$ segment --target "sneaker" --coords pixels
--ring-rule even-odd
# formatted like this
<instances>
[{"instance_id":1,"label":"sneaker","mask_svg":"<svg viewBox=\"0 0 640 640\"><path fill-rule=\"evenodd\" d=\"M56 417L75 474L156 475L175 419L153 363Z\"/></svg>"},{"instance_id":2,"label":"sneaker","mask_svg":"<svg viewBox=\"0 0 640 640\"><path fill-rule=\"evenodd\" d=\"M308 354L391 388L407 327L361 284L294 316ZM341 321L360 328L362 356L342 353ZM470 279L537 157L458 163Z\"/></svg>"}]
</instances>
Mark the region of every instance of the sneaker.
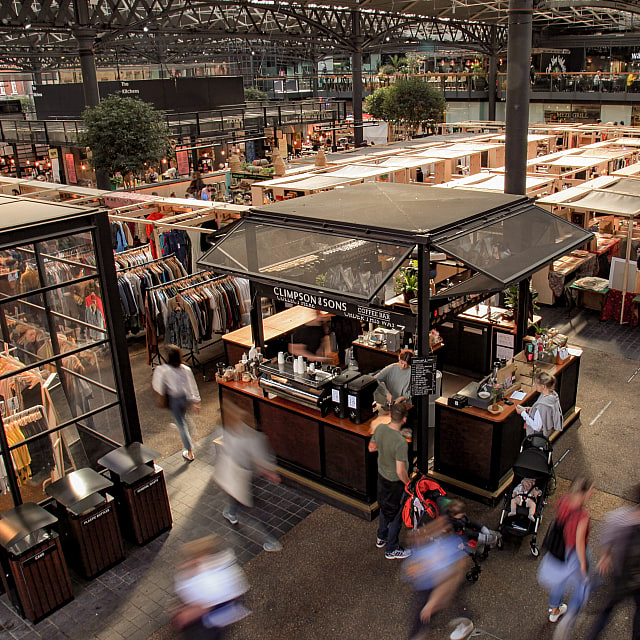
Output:
<instances>
[{"instance_id":1,"label":"sneaker","mask_svg":"<svg viewBox=\"0 0 640 640\"><path fill-rule=\"evenodd\" d=\"M464 640L469 637L474 630L475 627L473 622L466 618L461 620L449 636L450 640Z\"/></svg>"},{"instance_id":2,"label":"sneaker","mask_svg":"<svg viewBox=\"0 0 640 640\"><path fill-rule=\"evenodd\" d=\"M269 540L265 541L263 545L263 549L268 552L277 552L283 549L283 545L276 539L272 539L274 540ZM237 517L236 520L237 522Z\"/></svg>"},{"instance_id":3,"label":"sneaker","mask_svg":"<svg viewBox=\"0 0 640 640\"><path fill-rule=\"evenodd\" d=\"M399 547L395 550L390 552L385 552L385 558L390 560L399 559L405 559L411 556L411 551Z\"/></svg>"},{"instance_id":4,"label":"sneaker","mask_svg":"<svg viewBox=\"0 0 640 640\"><path fill-rule=\"evenodd\" d=\"M386 540L382 539L383 538L376 537L376 547L380 549L386 546Z\"/></svg>"},{"instance_id":5,"label":"sneaker","mask_svg":"<svg viewBox=\"0 0 640 640\"><path fill-rule=\"evenodd\" d=\"M229 523L233 525L237 525L239 521L238 517L234 514L226 510L223 511L223 516Z\"/></svg>"},{"instance_id":6,"label":"sneaker","mask_svg":"<svg viewBox=\"0 0 640 640\"><path fill-rule=\"evenodd\" d=\"M562 603L559 607L558 609L558 613L554 614L552 613L552 609L549 610L549 621L553 623L555 623L559 620L561 616L565 614L567 610L567 604Z\"/></svg>"}]
</instances>

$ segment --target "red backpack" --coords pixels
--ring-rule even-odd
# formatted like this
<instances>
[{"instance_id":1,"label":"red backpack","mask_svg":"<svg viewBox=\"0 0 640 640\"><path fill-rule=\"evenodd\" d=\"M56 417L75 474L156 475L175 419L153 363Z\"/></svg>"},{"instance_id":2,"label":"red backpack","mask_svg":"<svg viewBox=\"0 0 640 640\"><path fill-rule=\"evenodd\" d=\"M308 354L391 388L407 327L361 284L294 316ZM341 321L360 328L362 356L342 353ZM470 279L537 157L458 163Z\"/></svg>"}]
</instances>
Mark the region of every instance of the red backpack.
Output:
<instances>
[{"instance_id":1,"label":"red backpack","mask_svg":"<svg viewBox=\"0 0 640 640\"><path fill-rule=\"evenodd\" d=\"M446 496L445 490L435 481L418 473L405 485L405 490L408 496L403 507L402 518L404 523L407 528L417 528L426 522L433 520L440 515L440 510L438 504L438 500Z\"/></svg>"}]
</instances>

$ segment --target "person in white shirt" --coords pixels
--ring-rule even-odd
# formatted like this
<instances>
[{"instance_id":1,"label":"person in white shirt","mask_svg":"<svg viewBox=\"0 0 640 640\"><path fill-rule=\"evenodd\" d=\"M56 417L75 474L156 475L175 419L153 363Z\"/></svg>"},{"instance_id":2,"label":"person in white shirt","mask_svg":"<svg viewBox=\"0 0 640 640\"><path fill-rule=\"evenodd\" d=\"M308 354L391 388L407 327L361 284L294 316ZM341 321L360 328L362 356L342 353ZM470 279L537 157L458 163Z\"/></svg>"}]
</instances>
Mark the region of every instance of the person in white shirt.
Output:
<instances>
[{"instance_id":1,"label":"person in white shirt","mask_svg":"<svg viewBox=\"0 0 640 640\"><path fill-rule=\"evenodd\" d=\"M194 458L193 446L186 415L189 408L198 409L201 398L191 369L183 363L181 353L178 347L171 345L167 351L167 364L162 365L155 370L152 380L152 388L160 397L162 406L166 406L172 413L184 447L182 456L190 463Z\"/></svg>"}]
</instances>

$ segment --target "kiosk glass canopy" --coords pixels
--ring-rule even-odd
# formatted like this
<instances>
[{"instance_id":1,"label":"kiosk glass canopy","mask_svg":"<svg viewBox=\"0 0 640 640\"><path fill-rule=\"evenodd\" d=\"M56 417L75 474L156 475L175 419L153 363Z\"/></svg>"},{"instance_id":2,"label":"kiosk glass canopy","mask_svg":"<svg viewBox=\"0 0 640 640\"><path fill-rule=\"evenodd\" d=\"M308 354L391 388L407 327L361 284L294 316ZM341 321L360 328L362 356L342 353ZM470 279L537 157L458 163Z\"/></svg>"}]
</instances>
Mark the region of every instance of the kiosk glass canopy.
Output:
<instances>
[{"instance_id":1,"label":"kiosk glass canopy","mask_svg":"<svg viewBox=\"0 0 640 640\"><path fill-rule=\"evenodd\" d=\"M504 285L517 281L537 268L549 263L553 256L561 256L589 241L592 234L540 208L533 206L524 211L518 212L504 217L494 222L456 234L441 242L434 238L434 245L441 250Z\"/></svg>"},{"instance_id":2,"label":"kiosk glass canopy","mask_svg":"<svg viewBox=\"0 0 640 640\"><path fill-rule=\"evenodd\" d=\"M382 286L402 264L416 245L446 253L477 272L474 278L447 291L446 297L486 291L498 291L536 271L590 240L593 234L534 205L527 197L465 189L439 189L416 185L379 183L361 184L254 208L228 235L200 259L199 266L244 276L262 283L288 283L311 290L332 292L371 301Z\"/></svg>"},{"instance_id":3,"label":"kiosk glass canopy","mask_svg":"<svg viewBox=\"0 0 640 640\"><path fill-rule=\"evenodd\" d=\"M320 289L368 301L409 255L414 246L380 242L296 228L287 228L244 220L206 255L206 263L217 269L245 275L252 279L275 281L308 288Z\"/></svg>"}]
</instances>

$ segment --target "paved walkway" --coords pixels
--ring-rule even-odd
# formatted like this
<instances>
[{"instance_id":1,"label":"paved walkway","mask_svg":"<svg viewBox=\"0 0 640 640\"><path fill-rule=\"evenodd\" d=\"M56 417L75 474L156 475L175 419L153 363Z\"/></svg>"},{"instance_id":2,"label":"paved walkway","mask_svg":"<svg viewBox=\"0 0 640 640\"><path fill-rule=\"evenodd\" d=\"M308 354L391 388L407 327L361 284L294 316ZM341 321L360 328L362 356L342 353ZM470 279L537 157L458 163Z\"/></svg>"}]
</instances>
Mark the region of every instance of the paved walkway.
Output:
<instances>
[{"instance_id":1,"label":"paved walkway","mask_svg":"<svg viewBox=\"0 0 640 640\"><path fill-rule=\"evenodd\" d=\"M180 451L161 462L167 481L174 522L173 529L143 547L128 546L126 560L96 579L86 583L72 573L75 596L74 600L36 625L24 621L14 611L5 595L0 598L0 638L10 640L62 639L87 640L94 638L101 640L144 640L168 623L173 591L174 564L178 550L183 543L213 532L223 536L235 550L240 562L246 563L263 549L260 534L249 524L241 522L236 528L229 525L221 515L225 498L212 479L212 463L215 459L215 446L209 437L197 447L198 457L193 463L185 464ZM317 502L288 487L257 480L255 490L256 504L252 515L280 538L319 506Z\"/></svg>"}]
</instances>

